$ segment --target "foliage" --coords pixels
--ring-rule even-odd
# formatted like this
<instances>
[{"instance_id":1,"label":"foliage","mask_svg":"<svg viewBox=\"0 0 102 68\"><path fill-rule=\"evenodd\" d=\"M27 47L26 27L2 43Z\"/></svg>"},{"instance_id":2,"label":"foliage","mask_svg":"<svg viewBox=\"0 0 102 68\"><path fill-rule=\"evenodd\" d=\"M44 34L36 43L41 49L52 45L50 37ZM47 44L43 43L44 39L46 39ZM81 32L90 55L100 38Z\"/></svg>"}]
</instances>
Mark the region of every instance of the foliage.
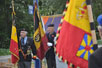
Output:
<instances>
[{"instance_id":1,"label":"foliage","mask_svg":"<svg viewBox=\"0 0 102 68\"><path fill-rule=\"evenodd\" d=\"M98 45L102 45L102 40L98 40Z\"/></svg>"},{"instance_id":2,"label":"foliage","mask_svg":"<svg viewBox=\"0 0 102 68\"><path fill-rule=\"evenodd\" d=\"M9 18L11 14L10 13L9 4L11 3L7 2L5 1L7 0L0 0L0 47L4 48L8 48L7 44L8 45L9 44L10 36L11 23L9 22L11 22Z\"/></svg>"},{"instance_id":3,"label":"foliage","mask_svg":"<svg viewBox=\"0 0 102 68\"><path fill-rule=\"evenodd\" d=\"M11 33L12 17L11 15L12 11L11 0L0 0L0 48L9 48L10 40ZM29 15L28 12L28 5L33 5L33 0L15 0L15 8L16 14L15 21L16 19L16 24L18 35L19 37L19 33L21 29L22 28L26 28L28 31L29 36L32 36L33 34L33 27L34 29L33 24L33 15ZM66 0L39 0L39 9L40 15L48 15L61 14L63 12L66 2ZM98 15L101 14L102 10L101 9L102 3L101 5L102 1L102 0L95 0L91 1L93 2L92 4L93 8L93 12L94 16L95 24L97 27L97 22L96 20ZM97 35L98 37L98 33L97 31Z\"/></svg>"},{"instance_id":4,"label":"foliage","mask_svg":"<svg viewBox=\"0 0 102 68\"><path fill-rule=\"evenodd\" d=\"M62 14L63 10L64 10L65 6L67 0L43 0L39 1L42 2L42 5L40 5L40 14L43 15L49 15Z\"/></svg>"},{"instance_id":5,"label":"foliage","mask_svg":"<svg viewBox=\"0 0 102 68\"><path fill-rule=\"evenodd\" d=\"M102 4L102 0L92 0L92 6L94 19L95 24L96 32L97 39L100 39L99 34L97 28L98 23L97 22L97 18L101 13L102 15L102 9L101 8Z\"/></svg>"},{"instance_id":6,"label":"foliage","mask_svg":"<svg viewBox=\"0 0 102 68\"><path fill-rule=\"evenodd\" d=\"M0 16L1 14L0 19L0 48L9 48L10 42L11 31L12 25L12 15L11 17L12 11L12 7L11 0L0 0ZM31 36L33 33L33 15L29 15L28 12L28 6L31 2L28 1L30 0L22 0L24 1L20 0L15 0L15 5L16 17L15 15L16 24L18 35L19 37L19 33L21 29L22 28L26 28L27 31L28 29L29 34L27 35Z\"/></svg>"},{"instance_id":7,"label":"foliage","mask_svg":"<svg viewBox=\"0 0 102 68\"><path fill-rule=\"evenodd\" d=\"M0 56L9 55L10 55L9 49L1 49L0 47Z\"/></svg>"}]
</instances>

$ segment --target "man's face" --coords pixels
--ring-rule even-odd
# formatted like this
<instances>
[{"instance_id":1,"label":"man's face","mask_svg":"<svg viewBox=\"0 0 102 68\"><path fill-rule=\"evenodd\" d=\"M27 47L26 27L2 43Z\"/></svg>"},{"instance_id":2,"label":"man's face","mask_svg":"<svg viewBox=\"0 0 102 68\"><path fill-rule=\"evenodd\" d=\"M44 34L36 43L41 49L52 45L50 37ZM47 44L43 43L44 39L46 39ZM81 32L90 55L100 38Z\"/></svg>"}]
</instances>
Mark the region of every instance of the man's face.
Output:
<instances>
[{"instance_id":1,"label":"man's face","mask_svg":"<svg viewBox=\"0 0 102 68\"><path fill-rule=\"evenodd\" d=\"M54 32L54 27L48 27L47 31L50 33Z\"/></svg>"},{"instance_id":2,"label":"man's face","mask_svg":"<svg viewBox=\"0 0 102 68\"><path fill-rule=\"evenodd\" d=\"M20 35L23 39L27 34L27 32L25 31L22 31L21 30Z\"/></svg>"}]
</instances>

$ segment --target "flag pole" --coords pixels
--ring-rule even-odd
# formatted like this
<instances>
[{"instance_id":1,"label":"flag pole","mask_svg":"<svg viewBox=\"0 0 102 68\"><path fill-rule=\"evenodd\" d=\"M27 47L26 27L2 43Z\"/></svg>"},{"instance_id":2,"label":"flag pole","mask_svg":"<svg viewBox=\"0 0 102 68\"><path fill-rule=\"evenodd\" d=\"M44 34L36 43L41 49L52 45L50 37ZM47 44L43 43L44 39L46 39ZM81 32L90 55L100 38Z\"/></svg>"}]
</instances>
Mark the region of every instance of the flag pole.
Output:
<instances>
[{"instance_id":1,"label":"flag pole","mask_svg":"<svg viewBox=\"0 0 102 68\"><path fill-rule=\"evenodd\" d=\"M13 26L15 23L15 19L14 18L15 14L14 7L14 0L12 0L12 22ZM14 64L14 68L16 68L16 64Z\"/></svg>"},{"instance_id":2,"label":"flag pole","mask_svg":"<svg viewBox=\"0 0 102 68\"><path fill-rule=\"evenodd\" d=\"M14 13L14 0L12 0L12 9Z\"/></svg>"},{"instance_id":3,"label":"flag pole","mask_svg":"<svg viewBox=\"0 0 102 68\"><path fill-rule=\"evenodd\" d=\"M92 39L93 39L94 50L96 50L98 47L96 35L95 29L95 25L93 17L92 8L91 4L91 0L86 0L88 12L88 15L91 28Z\"/></svg>"},{"instance_id":4,"label":"flag pole","mask_svg":"<svg viewBox=\"0 0 102 68\"><path fill-rule=\"evenodd\" d=\"M14 5L14 0L12 0L12 24L15 24L15 20L14 17L16 13L15 14Z\"/></svg>"}]
</instances>

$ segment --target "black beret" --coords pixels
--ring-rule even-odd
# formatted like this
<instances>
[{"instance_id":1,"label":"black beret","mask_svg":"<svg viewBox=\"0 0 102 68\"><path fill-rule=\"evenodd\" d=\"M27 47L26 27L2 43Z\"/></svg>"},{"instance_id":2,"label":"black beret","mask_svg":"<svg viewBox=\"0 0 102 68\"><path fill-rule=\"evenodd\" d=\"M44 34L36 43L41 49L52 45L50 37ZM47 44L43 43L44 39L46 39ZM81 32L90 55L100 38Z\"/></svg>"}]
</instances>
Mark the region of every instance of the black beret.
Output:
<instances>
[{"instance_id":1,"label":"black beret","mask_svg":"<svg viewBox=\"0 0 102 68\"><path fill-rule=\"evenodd\" d=\"M49 24L48 27L54 27L54 24Z\"/></svg>"},{"instance_id":2,"label":"black beret","mask_svg":"<svg viewBox=\"0 0 102 68\"><path fill-rule=\"evenodd\" d=\"M28 31L24 28L22 28L21 31Z\"/></svg>"}]
</instances>

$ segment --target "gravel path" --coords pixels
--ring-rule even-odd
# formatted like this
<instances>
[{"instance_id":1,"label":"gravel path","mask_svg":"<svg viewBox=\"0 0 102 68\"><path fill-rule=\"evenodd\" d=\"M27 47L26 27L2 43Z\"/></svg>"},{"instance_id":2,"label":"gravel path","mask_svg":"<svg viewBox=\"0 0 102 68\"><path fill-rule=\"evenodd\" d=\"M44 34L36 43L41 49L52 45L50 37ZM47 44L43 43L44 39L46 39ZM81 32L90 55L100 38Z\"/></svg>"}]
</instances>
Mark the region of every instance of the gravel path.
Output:
<instances>
[{"instance_id":1,"label":"gravel path","mask_svg":"<svg viewBox=\"0 0 102 68\"><path fill-rule=\"evenodd\" d=\"M8 62L8 59L11 58L11 55L6 55L8 56L0 56L0 62Z\"/></svg>"},{"instance_id":2,"label":"gravel path","mask_svg":"<svg viewBox=\"0 0 102 68\"><path fill-rule=\"evenodd\" d=\"M6 55L8 56L0 56L0 62L8 62L8 59L12 58L11 57L11 55ZM59 64L63 66L63 65L66 66L62 63L64 62L60 62L56 65L59 66ZM44 65L43 63L43 68L46 68L46 65L43 61ZM102 47L102 45L98 45L99 48ZM34 68L34 64L33 67L31 68ZM58 62L58 61L57 60L57 62Z\"/></svg>"}]
</instances>

